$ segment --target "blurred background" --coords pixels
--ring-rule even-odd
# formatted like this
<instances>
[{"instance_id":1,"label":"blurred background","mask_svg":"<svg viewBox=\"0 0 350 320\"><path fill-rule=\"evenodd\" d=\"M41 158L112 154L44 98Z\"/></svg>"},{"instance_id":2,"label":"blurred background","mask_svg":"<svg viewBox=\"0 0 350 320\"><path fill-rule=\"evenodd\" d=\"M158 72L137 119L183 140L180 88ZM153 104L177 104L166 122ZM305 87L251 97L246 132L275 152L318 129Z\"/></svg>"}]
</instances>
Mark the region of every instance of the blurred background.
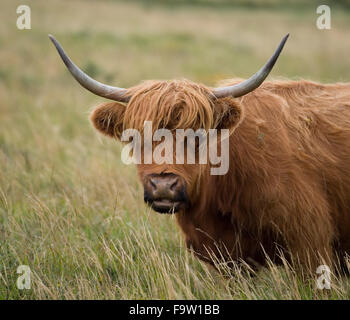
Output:
<instances>
[{"instance_id":1,"label":"blurred background","mask_svg":"<svg viewBox=\"0 0 350 320\"><path fill-rule=\"evenodd\" d=\"M187 254L173 217L156 215L144 206L142 190L138 183L135 168L121 164L120 155L121 145L94 133L87 116L93 107L105 101L81 88L70 76L47 36L50 32L58 39L75 63L91 76L110 85L128 87L146 79L187 78L210 86L223 79L236 77L247 78L258 70L272 54L283 36L290 32L290 37L270 78L307 79L324 82L350 82L350 0L321 1L305 0L180 0L128 1L106 0L1 0L0 19L0 241L0 298L258 298L289 297L314 298L314 292L308 289L291 292L288 285L280 289L271 286L271 278L261 278L247 290L235 289L219 281L200 263ZM16 269L19 264L28 264L33 270L32 290L20 291L15 288ZM319 30L315 24L319 15L315 11L319 4L328 4L331 9L331 30ZM23 3L31 7L31 30L18 30L16 8ZM200 279L205 271L206 280Z\"/></svg>"}]
</instances>

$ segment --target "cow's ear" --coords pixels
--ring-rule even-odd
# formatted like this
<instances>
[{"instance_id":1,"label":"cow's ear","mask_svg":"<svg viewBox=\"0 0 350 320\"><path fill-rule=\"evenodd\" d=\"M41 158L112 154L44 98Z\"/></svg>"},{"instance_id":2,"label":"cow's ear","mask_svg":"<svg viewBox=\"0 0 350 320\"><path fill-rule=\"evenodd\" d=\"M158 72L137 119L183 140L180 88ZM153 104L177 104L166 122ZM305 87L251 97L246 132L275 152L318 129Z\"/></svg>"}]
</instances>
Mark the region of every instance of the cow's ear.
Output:
<instances>
[{"instance_id":1,"label":"cow's ear","mask_svg":"<svg viewBox=\"0 0 350 320\"><path fill-rule=\"evenodd\" d=\"M232 98L227 97L218 99L214 102L214 114L215 128L220 129L228 129L232 131L239 125L242 119L243 115L243 110L241 104L236 100Z\"/></svg>"},{"instance_id":2,"label":"cow's ear","mask_svg":"<svg viewBox=\"0 0 350 320\"><path fill-rule=\"evenodd\" d=\"M116 102L109 102L101 105L95 108L91 114L90 119L96 129L107 136L115 138L120 139L121 135L122 135L124 114L126 108L123 104Z\"/></svg>"}]
</instances>

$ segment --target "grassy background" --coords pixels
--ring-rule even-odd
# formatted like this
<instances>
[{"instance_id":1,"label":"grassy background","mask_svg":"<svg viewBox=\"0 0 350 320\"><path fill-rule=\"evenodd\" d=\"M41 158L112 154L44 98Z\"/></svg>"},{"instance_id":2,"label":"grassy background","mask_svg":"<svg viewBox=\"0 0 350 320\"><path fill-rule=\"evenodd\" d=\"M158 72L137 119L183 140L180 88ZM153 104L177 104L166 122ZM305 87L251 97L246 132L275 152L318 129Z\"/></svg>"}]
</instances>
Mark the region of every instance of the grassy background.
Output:
<instances>
[{"instance_id":1,"label":"grassy background","mask_svg":"<svg viewBox=\"0 0 350 320\"><path fill-rule=\"evenodd\" d=\"M271 54L284 34L290 32L291 36L273 73L273 77L306 78L324 82L350 81L350 20L349 1L345 0L332 4L332 30L322 31L316 28L316 1L251 0L247 1L210 0L174 1L50 0L1 0L0 26L0 298L21 299L91 299L132 298L179 299L289 299L350 298L350 291L347 279L334 279L331 292L316 290L314 282L304 284L287 268L269 267L252 279L237 270L235 276L227 278L211 270L187 252L174 218L153 213L143 203L143 194L134 167L122 165L120 158L121 145L95 134L88 120L89 110L103 100L82 89L69 75L47 37L48 32L54 34L73 59L87 72L98 80L121 86L129 86L145 79L187 78L211 85L222 78L251 76ZM32 30L19 31L16 27L16 7L27 2L32 10ZM16 286L16 268L22 264L30 265L32 272L32 289L19 291Z\"/></svg>"}]
</instances>

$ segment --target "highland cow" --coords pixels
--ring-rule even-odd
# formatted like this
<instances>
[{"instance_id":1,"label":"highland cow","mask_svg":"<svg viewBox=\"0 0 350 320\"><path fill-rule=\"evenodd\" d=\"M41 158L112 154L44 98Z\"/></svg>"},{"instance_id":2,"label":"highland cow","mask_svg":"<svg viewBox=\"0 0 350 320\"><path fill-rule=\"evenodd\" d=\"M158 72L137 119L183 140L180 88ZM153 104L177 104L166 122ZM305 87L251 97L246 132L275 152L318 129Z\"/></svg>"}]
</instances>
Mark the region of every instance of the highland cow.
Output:
<instances>
[{"instance_id":1,"label":"highland cow","mask_svg":"<svg viewBox=\"0 0 350 320\"><path fill-rule=\"evenodd\" d=\"M243 260L252 265L266 265L266 256L278 264L282 252L288 259L297 258L303 267L310 267L314 272L319 264L333 265L338 257L344 257L350 250L350 84L321 84L309 81L282 81L264 82L275 63L287 38L283 39L275 53L260 71L246 81L235 80L227 83L224 87L212 88L185 80L163 81L148 81L128 89L107 86L90 78L73 64L55 39L51 37L68 69L80 84L97 95L114 100L98 106L91 114L91 120L95 128L107 136L119 139L124 129L133 128L141 130L145 121L152 121L154 128L167 128L171 130L182 128L229 129L229 169L226 175L211 175L209 171L210 165L190 164L137 164L138 175L143 184L145 201L156 211L174 213L185 236L187 246L193 250L199 258L212 263L217 257L228 262Z\"/></svg>"}]
</instances>

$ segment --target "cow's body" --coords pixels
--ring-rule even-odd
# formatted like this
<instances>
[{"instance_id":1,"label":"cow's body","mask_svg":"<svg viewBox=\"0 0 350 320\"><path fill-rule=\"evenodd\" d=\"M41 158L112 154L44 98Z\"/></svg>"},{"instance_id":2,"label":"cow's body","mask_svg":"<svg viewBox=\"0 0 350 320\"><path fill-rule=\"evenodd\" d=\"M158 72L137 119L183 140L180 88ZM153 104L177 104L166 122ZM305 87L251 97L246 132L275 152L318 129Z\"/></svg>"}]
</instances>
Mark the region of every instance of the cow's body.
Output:
<instances>
[{"instance_id":1,"label":"cow's body","mask_svg":"<svg viewBox=\"0 0 350 320\"><path fill-rule=\"evenodd\" d=\"M299 258L304 265L310 263L313 268L319 263L315 255L319 252L328 262L335 252L343 256L345 252L350 252L350 84L322 85L304 81L298 82L278 82L266 83L258 89L240 99L245 113L243 120L230 138L230 170L225 176L212 176L208 174L203 177L198 198L190 209L178 214L178 221L186 237L187 242L202 259L207 260L211 252L230 260L231 258L257 262L262 264L266 261L262 248L276 262L276 244Z\"/></svg>"},{"instance_id":2,"label":"cow's body","mask_svg":"<svg viewBox=\"0 0 350 320\"><path fill-rule=\"evenodd\" d=\"M136 165L144 188L144 199L157 212L177 213L177 219L186 237L188 246L193 248L200 258L212 262L215 257L229 261L242 259L248 262L265 264L267 255L278 263L278 254L283 253L288 258L297 258L311 273L322 262L332 265L337 255L341 258L350 251L350 84L323 85L306 81L290 81L263 83L276 61L289 35L282 40L275 52L263 67L247 80L215 88L211 88L185 80L159 81L148 81L127 89L105 85L87 76L73 63L56 40L50 36L62 59L75 79L89 91L114 101L97 107L91 115L92 122L97 130L110 137L121 139L124 129L135 129L142 133L144 123L151 120L154 130L165 128L173 133L178 129L216 129L229 129L229 171L223 175L210 175L210 165L147 162ZM173 146L176 135L169 135Z\"/></svg>"}]
</instances>

